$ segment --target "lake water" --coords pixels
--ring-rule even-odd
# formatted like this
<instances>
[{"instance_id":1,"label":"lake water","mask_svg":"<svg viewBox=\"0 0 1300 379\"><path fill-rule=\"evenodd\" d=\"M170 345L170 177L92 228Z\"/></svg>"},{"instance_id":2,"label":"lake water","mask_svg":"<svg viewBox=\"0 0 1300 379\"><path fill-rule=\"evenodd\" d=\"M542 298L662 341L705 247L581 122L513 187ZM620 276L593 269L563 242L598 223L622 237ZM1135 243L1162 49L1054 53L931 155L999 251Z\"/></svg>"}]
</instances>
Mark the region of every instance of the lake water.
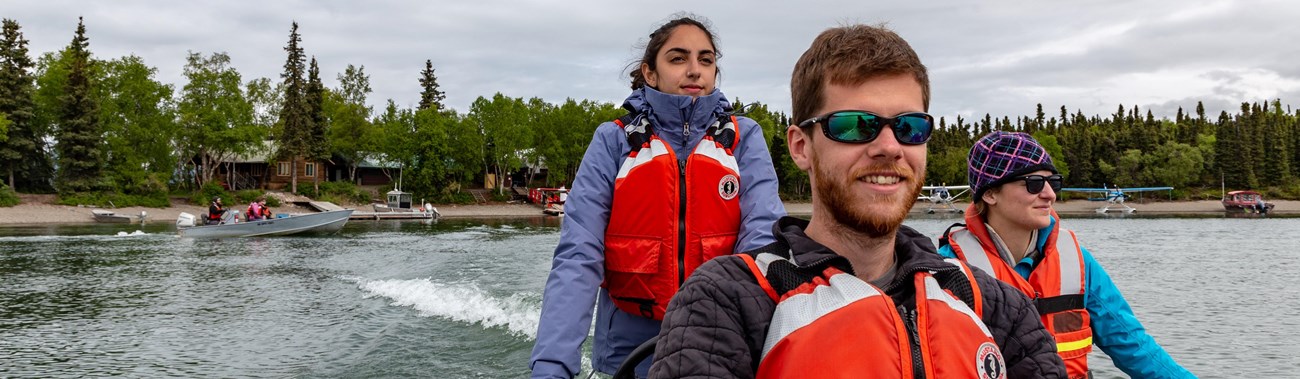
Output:
<instances>
[{"instance_id":1,"label":"lake water","mask_svg":"<svg viewBox=\"0 0 1300 379\"><path fill-rule=\"evenodd\" d=\"M505 378L526 377L528 357L534 340L543 286L558 237L558 218L444 220L437 222L353 221L336 236L203 240L179 239L168 224L13 227L0 228L0 377L384 377ZM1150 332L1184 366L1202 377L1294 377L1300 366L1300 322L1299 219L1067 218L1064 224L1074 230L1112 276ZM907 224L934 236L958 218L910 219ZM1094 353L1092 366L1098 378L1124 377L1101 353Z\"/></svg>"}]
</instances>

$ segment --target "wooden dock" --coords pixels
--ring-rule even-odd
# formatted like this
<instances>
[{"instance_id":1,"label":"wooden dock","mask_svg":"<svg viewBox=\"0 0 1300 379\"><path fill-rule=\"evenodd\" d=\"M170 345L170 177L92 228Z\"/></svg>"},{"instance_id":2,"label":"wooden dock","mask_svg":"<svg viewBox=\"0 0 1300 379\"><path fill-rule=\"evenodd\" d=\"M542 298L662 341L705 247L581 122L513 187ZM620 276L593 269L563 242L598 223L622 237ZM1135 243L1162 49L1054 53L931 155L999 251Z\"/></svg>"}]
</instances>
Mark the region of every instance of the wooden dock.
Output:
<instances>
[{"instance_id":1,"label":"wooden dock","mask_svg":"<svg viewBox=\"0 0 1300 379\"><path fill-rule=\"evenodd\" d=\"M354 211L349 220L391 220L414 219L430 219L437 218L437 214L432 212L368 212Z\"/></svg>"},{"instance_id":2,"label":"wooden dock","mask_svg":"<svg viewBox=\"0 0 1300 379\"><path fill-rule=\"evenodd\" d=\"M352 220L391 220L414 219L429 219L438 218L438 213L434 212L376 212L354 211L349 219ZM298 204L314 209L320 212L324 212L345 209L330 202L311 201L309 202L298 202Z\"/></svg>"},{"instance_id":3,"label":"wooden dock","mask_svg":"<svg viewBox=\"0 0 1300 379\"><path fill-rule=\"evenodd\" d=\"M306 205L321 212L326 212L330 211L343 210L344 208L330 202L326 202L310 201Z\"/></svg>"}]
</instances>

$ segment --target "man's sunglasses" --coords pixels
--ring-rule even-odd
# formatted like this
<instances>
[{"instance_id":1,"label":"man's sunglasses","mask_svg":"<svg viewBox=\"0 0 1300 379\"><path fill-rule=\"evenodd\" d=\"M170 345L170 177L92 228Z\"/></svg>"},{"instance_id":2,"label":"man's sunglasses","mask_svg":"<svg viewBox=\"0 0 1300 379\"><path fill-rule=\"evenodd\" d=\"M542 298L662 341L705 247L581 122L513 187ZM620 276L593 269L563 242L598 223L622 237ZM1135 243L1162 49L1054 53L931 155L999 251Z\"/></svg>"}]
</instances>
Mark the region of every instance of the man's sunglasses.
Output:
<instances>
[{"instance_id":1,"label":"man's sunglasses","mask_svg":"<svg viewBox=\"0 0 1300 379\"><path fill-rule=\"evenodd\" d=\"M1044 183L1049 184L1054 193L1059 193L1063 184L1063 177L1058 174L1048 176L1038 175L1028 175L1012 179L1015 180L1022 180L1025 182L1027 192L1031 194L1039 194L1044 188Z\"/></svg>"},{"instance_id":2,"label":"man's sunglasses","mask_svg":"<svg viewBox=\"0 0 1300 379\"><path fill-rule=\"evenodd\" d=\"M902 114L894 117L881 116L867 111L842 110L833 112L804 121L798 125L802 128L807 128L821 122L823 132L829 139L844 143L868 143L875 140L886 126L892 126L894 135L900 144L909 145L918 145L926 143L930 138L934 127L933 117L927 114L918 112Z\"/></svg>"}]
</instances>

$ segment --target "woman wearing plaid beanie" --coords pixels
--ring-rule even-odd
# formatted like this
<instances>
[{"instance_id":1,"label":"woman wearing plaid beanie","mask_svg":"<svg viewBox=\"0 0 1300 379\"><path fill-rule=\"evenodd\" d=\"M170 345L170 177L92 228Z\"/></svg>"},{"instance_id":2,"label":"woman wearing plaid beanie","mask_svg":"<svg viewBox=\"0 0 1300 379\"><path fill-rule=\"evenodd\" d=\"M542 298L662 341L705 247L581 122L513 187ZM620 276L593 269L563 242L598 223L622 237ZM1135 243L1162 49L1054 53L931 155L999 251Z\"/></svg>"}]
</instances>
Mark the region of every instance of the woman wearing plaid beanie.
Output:
<instances>
[{"instance_id":1,"label":"woman wearing plaid beanie","mask_svg":"<svg viewBox=\"0 0 1300 379\"><path fill-rule=\"evenodd\" d=\"M974 144L968 158L968 180L973 192L973 203L966 212L965 225L956 224L941 236L939 254L959 258L1015 286L1035 300L1044 325L1056 337L1058 354L1062 357L1072 378L1090 378L1086 357L1094 344L1107 354L1119 369L1134 378L1189 378L1196 377L1176 363L1143 327L1109 276L1089 252L1080 245L1074 232L1060 227L1053 205L1063 180L1045 149L1027 133L999 132L989 133Z\"/></svg>"}]
</instances>

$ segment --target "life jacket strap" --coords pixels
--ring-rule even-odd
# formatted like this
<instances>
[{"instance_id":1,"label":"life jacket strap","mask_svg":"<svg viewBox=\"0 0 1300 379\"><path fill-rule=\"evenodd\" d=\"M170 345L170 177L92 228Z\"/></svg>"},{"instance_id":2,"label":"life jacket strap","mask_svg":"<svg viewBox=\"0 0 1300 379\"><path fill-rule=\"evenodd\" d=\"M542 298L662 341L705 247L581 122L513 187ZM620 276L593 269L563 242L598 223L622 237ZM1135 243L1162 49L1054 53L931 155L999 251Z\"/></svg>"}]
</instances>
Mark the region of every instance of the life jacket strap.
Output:
<instances>
[{"instance_id":1,"label":"life jacket strap","mask_svg":"<svg viewBox=\"0 0 1300 379\"><path fill-rule=\"evenodd\" d=\"M653 127L646 117L641 117L635 113L628 113L613 120L615 124L624 129L628 144L635 150L649 141L653 133ZM718 116L718 121L706 129L705 135L713 137L714 141L729 149L734 149L737 141L738 122L734 114L725 113ZM724 127L729 123L734 125L730 128Z\"/></svg>"},{"instance_id":2,"label":"life jacket strap","mask_svg":"<svg viewBox=\"0 0 1300 379\"><path fill-rule=\"evenodd\" d=\"M939 239L939 247L950 245L949 236L954 228L962 227L963 229L967 225L963 223L954 223L947 228L941 235Z\"/></svg>"},{"instance_id":3,"label":"life jacket strap","mask_svg":"<svg viewBox=\"0 0 1300 379\"><path fill-rule=\"evenodd\" d=\"M1064 295L1049 297L1035 299L1035 305L1040 315L1044 315L1072 310L1076 310L1085 309L1084 294L1072 294L1070 295Z\"/></svg>"},{"instance_id":4,"label":"life jacket strap","mask_svg":"<svg viewBox=\"0 0 1300 379\"><path fill-rule=\"evenodd\" d=\"M714 124L707 128L705 134L712 137L714 141L728 149L733 149L735 148L738 123L735 116L731 114L722 114ZM734 126L730 128L725 126L730 123Z\"/></svg>"}]
</instances>

